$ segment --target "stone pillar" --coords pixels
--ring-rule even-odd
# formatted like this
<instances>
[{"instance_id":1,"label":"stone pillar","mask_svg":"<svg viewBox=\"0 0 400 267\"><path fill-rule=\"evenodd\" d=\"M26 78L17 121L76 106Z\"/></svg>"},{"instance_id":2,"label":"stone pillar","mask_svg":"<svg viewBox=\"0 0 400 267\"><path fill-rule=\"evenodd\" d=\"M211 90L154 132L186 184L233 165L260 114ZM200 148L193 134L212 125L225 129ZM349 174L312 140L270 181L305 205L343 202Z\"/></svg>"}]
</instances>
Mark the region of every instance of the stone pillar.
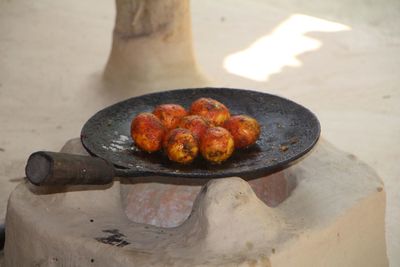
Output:
<instances>
[{"instance_id":1,"label":"stone pillar","mask_svg":"<svg viewBox=\"0 0 400 267\"><path fill-rule=\"evenodd\" d=\"M137 89L151 91L156 91L173 88L200 87L207 84L206 79L199 73L193 51L190 10L188 0L116 0L116 20L113 35L112 49L104 73L105 80L111 82L113 86L127 87L131 90Z\"/></svg>"}]
</instances>

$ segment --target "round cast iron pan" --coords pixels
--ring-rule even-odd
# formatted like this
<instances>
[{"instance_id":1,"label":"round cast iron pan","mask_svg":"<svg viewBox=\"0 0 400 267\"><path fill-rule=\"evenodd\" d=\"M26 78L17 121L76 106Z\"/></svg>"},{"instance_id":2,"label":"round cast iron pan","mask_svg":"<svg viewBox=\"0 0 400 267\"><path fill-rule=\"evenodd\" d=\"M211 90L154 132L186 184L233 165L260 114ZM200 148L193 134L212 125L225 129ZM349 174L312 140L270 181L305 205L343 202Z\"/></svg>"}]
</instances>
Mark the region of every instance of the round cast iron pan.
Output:
<instances>
[{"instance_id":1,"label":"round cast iron pan","mask_svg":"<svg viewBox=\"0 0 400 267\"><path fill-rule=\"evenodd\" d=\"M175 90L149 94L136 97L117 103L98 112L86 122L81 133L81 139L84 146L92 155L102 158L114 165L117 176L144 176L155 175L194 178L216 178L234 176L245 178L255 178L268 174L286 167L295 160L307 153L316 143L320 134L320 123L314 114L306 108L287 99L273 95L254 91L224 88L197 88ZM176 103L188 108L192 102L201 97L213 98L223 103L229 108L232 115L246 114L255 118L261 124L261 135L256 144L246 149L236 150L230 159L218 165L209 163L200 156L192 163L188 165L183 165L169 161L162 152L148 153L136 148L130 136L130 125L133 118L141 112L152 112L155 106L167 103Z\"/></svg>"}]
</instances>

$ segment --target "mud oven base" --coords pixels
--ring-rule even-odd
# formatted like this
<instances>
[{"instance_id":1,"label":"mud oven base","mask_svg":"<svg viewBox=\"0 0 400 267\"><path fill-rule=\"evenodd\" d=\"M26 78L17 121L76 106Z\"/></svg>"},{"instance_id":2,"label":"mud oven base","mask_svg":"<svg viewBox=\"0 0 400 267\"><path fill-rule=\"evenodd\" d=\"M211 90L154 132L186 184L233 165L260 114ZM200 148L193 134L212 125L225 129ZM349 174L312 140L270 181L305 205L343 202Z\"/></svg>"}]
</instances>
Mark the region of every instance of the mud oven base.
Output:
<instances>
[{"instance_id":1,"label":"mud oven base","mask_svg":"<svg viewBox=\"0 0 400 267\"><path fill-rule=\"evenodd\" d=\"M385 195L382 183L374 171L351 155L341 152L325 141L321 140L314 150L302 161L280 173L249 182L236 177L214 180L202 185L191 185L167 184L159 178L138 180L133 184L123 180L115 182L110 186L86 187L38 188L26 183L20 184L10 197L6 221L5 266L12 266L298 266L387 266L384 229ZM64 152L85 153L79 141L75 139L68 142L63 148ZM273 192L269 188L279 188Z\"/></svg>"}]
</instances>

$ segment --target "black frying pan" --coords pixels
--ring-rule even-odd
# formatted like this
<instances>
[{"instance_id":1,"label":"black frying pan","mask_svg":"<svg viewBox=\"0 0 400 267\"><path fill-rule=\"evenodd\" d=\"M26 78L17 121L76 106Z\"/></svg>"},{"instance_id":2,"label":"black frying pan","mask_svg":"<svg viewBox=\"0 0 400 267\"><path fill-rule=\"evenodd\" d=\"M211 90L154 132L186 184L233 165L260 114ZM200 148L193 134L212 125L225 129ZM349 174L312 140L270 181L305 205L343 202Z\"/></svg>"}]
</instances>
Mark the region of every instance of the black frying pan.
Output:
<instances>
[{"instance_id":1,"label":"black frying pan","mask_svg":"<svg viewBox=\"0 0 400 267\"><path fill-rule=\"evenodd\" d=\"M111 182L114 176L127 177L150 176L162 176L196 178L217 178L233 176L238 176L244 178L254 178L263 176L286 167L295 160L307 153L316 143L320 134L320 125L315 115L306 108L289 100L269 94L254 91L223 88L199 88L195 89L185 89L154 93L128 99L101 110L86 122L81 133L81 139L84 146L94 157L73 155L51 152L37 152L31 155L27 163L26 172L28 179L36 185L97 184L103 184ZM140 112L151 112L156 105L167 103L176 103L188 108L194 100L201 97L208 97L213 98L225 104L230 110L232 115L247 114L257 119L261 126L261 135L256 144L246 149L236 150L231 158L219 165L212 164L199 157L189 165L183 165L169 161L161 152L149 154L140 150L135 147L130 137L130 121Z\"/></svg>"}]
</instances>

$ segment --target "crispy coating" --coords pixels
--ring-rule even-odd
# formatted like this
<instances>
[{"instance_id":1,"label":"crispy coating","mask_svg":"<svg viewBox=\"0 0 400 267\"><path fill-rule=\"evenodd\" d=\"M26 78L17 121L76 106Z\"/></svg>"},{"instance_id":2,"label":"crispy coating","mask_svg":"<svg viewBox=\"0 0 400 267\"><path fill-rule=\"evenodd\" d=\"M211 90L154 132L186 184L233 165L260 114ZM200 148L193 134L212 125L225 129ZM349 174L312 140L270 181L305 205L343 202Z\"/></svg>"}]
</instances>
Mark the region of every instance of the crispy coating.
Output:
<instances>
[{"instance_id":1,"label":"crispy coating","mask_svg":"<svg viewBox=\"0 0 400 267\"><path fill-rule=\"evenodd\" d=\"M141 113L132 120L131 127L131 136L134 141L135 145L141 149L148 152L154 152L161 149L162 143L163 138L165 134L165 128L162 124L160 120L154 115L150 113Z\"/></svg>"},{"instance_id":2,"label":"crispy coating","mask_svg":"<svg viewBox=\"0 0 400 267\"><path fill-rule=\"evenodd\" d=\"M221 127L210 127L204 134L201 139L200 146L200 151L204 158L213 163L220 163L224 161L229 158L232 154L234 150L234 141L232 136L229 131Z\"/></svg>"},{"instance_id":3,"label":"crispy coating","mask_svg":"<svg viewBox=\"0 0 400 267\"><path fill-rule=\"evenodd\" d=\"M199 151L198 140L197 138L190 130L181 128L177 128L172 130L168 133L164 139L164 149L169 159L176 162L180 163L185 164L191 163L197 156Z\"/></svg>"},{"instance_id":4,"label":"crispy coating","mask_svg":"<svg viewBox=\"0 0 400 267\"><path fill-rule=\"evenodd\" d=\"M230 118L230 113L228 109L225 105L221 103L216 100L209 98L200 98L192 103L190 110L190 114L194 115L198 115L205 118L205 119L210 121L214 126L222 126L225 121Z\"/></svg>"},{"instance_id":5,"label":"crispy coating","mask_svg":"<svg viewBox=\"0 0 400 267\"><path fill-rule=\"evenodd\" d=\"M179 105L175 104L161 104L163 105L159 105L154 109L153 114L158 117L166 129L169 130L173 129L177 127L182 117L186 116L188 114L187 113L186 109Z\"/></svg>"},{"instance_id":6,"label":"crispy coating","mask_svg":"<svg viewBox=\"0 0 400 267\"><path fill-rule=\"evenodd\" d=\"M178 127L187 129L191 131L192 133L196 135L199 140L210 126L210 123L203 118L197 115L190 115L182 118L178 126Z\"/></svg>"},{"instance_id":7,"label":"crispy coating","mask_svg":"<svg viewBox=\"0 0 400 267\"><path fill-rule=\"evenodd\" d=\"M235 148L244 148L250 146L256 142L260 135L260 126L258 122L253 118L249 116L245 115L236 115L238 116L233 116L228 120L224 123L224 127L230 132L233 137L235 145Z\"/></svg>"}]
</instances>

